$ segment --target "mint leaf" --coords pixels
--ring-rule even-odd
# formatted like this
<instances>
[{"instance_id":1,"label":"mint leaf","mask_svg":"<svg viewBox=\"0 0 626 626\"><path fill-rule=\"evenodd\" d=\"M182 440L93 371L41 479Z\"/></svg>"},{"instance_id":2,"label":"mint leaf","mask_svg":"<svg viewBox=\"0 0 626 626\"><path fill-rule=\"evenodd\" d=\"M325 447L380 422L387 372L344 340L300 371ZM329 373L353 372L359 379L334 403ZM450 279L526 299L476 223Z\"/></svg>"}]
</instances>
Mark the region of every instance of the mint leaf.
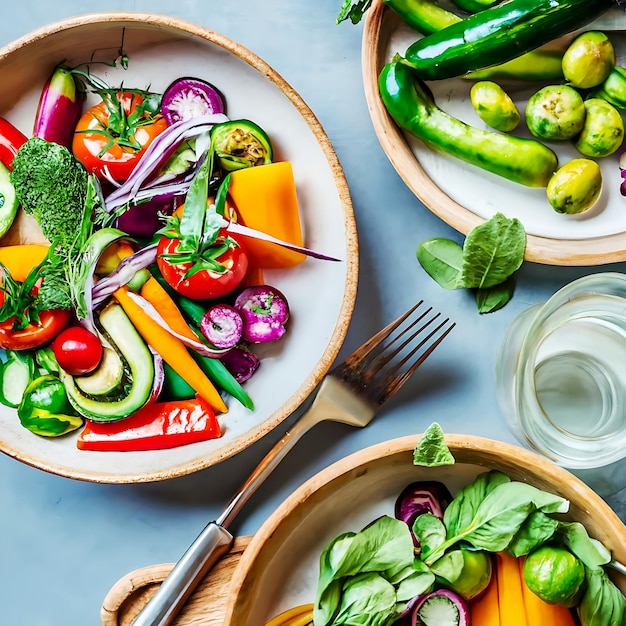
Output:
<instances>
[{"instance_id":1,"label":"mint leaf","mask_svg":"<svg viewBox=\"0 0 626 626\"><path fill-rule=\"evenodd\" d=\"M415 449L413 461L414 465L418 465L430 467L455 464L455 460L453 456L450 452L445 442L445 436L439 424L433 423L427 428Z\"/></svg>"},{"instance_id":2,"label":"mint leaf","mask_svg":"<svg viewBox=\"0 0 626 626\"><path fill-rule=\"evenodd\" d=\"M509 219L501 213L496 213L491 219L471 230L466 237L463 249L463 261L459 280L460 286L470 288L488 288L503 282L519 268L523 261L526 242L526 234L523 226L519 220L515 218Z\"/></svg>"}]
</instances>

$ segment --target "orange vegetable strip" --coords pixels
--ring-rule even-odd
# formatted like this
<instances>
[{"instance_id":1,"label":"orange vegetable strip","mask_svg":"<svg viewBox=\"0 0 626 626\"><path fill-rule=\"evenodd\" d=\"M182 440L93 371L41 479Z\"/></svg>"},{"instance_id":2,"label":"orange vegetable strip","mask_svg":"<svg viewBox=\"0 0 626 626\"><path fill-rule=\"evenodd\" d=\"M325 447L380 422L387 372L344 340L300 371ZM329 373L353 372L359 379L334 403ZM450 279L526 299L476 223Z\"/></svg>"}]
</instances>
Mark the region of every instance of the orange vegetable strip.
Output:
<instances>
[{"instance_id":1,"label":"orange vegetable strip","mask_svg":"<svg viewBox=\"0 0 626 626\"><path fill-rule=\"evenodd\" d=\"M501 626L539 626L526 620L526 614L524 608L524 601L522 587L522 583L517 558L512 556L506 552L500 552L495 555L497 564L498 596Z\"/></svg>"},{"instance_id":2,"label":"orange vegetable strip","mask_svg":"<svg viewBox=\"0 0 626 626\"><path fill-rule=\"evenodd\" d=\"M49 250L49 246L36 244L20 244L0 247L0 261L8 270L13 279L19 282L24 282L30 270L43 261Z\"/></svg>"},{"instance_id":3,"label":"orange vegetable strip","mask_svg":"<svg viewBox=\"0 0 626 626\"><path fill-rule=\"evenodd\" d=\"M191 340L197 341L198 337L188 324L175 302L158 281L152 275L144 284L140 291L140 295L150 302L172 329L178 334Z\"/></svg>"},{"instance_id":4,"label":"orange vegetable strip","mask_svg":"<svg viewBox=\"0 0 626 626\"><path fill-rule=\"evenodd\" d=\"M524 559L520 558L518 561L520 576L522 583L523 598L526 615L529 626L537 624L544 624L552 626L576 626L576 620L569 609L560 605L547 603L540 598L528 588L524 581L523 572Z\"/></svg>"},{"instance_id":5,"label":"orange vegetable strip","mask_svg":"<svg viewBox=\"0 0 626 626\"><path fill-rule=\"evenodd\" d=\"M292 165L288 160L234 171L230 175L229 195L235 206L239 220L243 225L265 233L283 241L302 247L303 239L296 188ZM295 266L305 260L306 256L301 253L286 249L274 243L243 236L244 244L248 253L251 264L263 268L282 268Z\"/></svg>"},{"instance_id":6,"label":"orange vegetable strip","mask_svg":"<svg viewBox=\"0 0 626 626\"><path fill-rule=\"evenodd\" d=\"M127 287L122 287L112 294L119 302L137 330L144 339L172 368L177 373L218 413L227 413L227 408L218 391L198 365L182 342L164 329L143 310L129 295Z\"/></svg>"},{"instance_id":7,"label":"orange vegetable strip","mask_svg":"<svg viewBox=\"0 0 626 626\"><path fill-rule=\"evenodd\" d=\"M470 621L472 625L481 626L500 626L500 614L498 592L498 568L494 564L491 580L488 586L480 596L469 603L470 617Z\"/></svg>"},{"instance_id":8,"label":"orange vegetable strip","mask_svg":"<svg viewBox=\"0 0 626 626\"><path fill-rule=\"evenodd\" d=\"M313 604L307 604L294 607L283 612L271 619L265 626L291 626L300 625L305 626L305 625L313 622Z\"/></svg>"}]
</instances>

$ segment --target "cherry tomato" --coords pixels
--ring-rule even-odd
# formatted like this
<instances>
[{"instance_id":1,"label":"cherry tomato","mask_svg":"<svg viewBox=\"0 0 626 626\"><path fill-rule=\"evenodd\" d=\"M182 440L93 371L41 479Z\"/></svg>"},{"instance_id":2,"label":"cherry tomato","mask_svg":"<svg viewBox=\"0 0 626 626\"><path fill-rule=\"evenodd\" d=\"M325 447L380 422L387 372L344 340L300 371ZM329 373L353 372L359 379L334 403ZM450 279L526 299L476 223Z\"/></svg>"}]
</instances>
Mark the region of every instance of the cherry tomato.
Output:
<instances>
[{"instance_id":1,"label":"cherry tomato","mask_svg":"<svg viewBox=\"0 0 626 626\"><path fill-rule=\"evenodd\" d=\"M147 94L143 95L134 91L122 91L115 97L106 94L103 100L86 111L79 120L73 138L72 149L76 157L88 170L101 178L109 176L118 181L126 180L151 142L167 127L167 123L158 112L154 111L151 98Z\"/></svg>"},{"instance_id":2,"label":"cherry tomato","mask_svg":"<svg viewBox=\"0 0 626 626\"><path fill-rule=\"evenodd\" d=\"M103 347L98 337L87 329L81 326L70 326L62 331L52 343L52 349L59 366L72 376L86 374L95 370L101 361L103 353Z\"/></svg>"},{"instance_id":3,"label":"cherry tomato","mask_svg":"<svg viewBox=\"0 0 626 626\"><path fill-rule=\"evenodd\" d=\"M162 236L159 240L157 248L157 263L163 277L177 292L190 298L203 300L222 297L233 291L242 281L248 269L248 259L246 250L237 237L223 229L218 235L227 237L235 241L237 245L231 246L222 254L215 259L227 269L222 273L201 269L185 279L185 276L192 266L192 262L176 263L175 259L166 259L160 255L167 255L176 254L180 243L178 239Z\"/></svg>"},{"instance_id":4,"label":"cherry tomato","mask_svg":"<svg viewBox=\"0 0 626 626\"><path fill-rule=\"evenodd\" d=\"M60 309L42 311L39 314L39 324L31 323L22 329L16 330L13 329L13 318L0 322L0 348L4 349L19 350L24 350L38 347L47 343L55 338L68 324L72 316L71 311Z\"/></svg>"}]
</instances>

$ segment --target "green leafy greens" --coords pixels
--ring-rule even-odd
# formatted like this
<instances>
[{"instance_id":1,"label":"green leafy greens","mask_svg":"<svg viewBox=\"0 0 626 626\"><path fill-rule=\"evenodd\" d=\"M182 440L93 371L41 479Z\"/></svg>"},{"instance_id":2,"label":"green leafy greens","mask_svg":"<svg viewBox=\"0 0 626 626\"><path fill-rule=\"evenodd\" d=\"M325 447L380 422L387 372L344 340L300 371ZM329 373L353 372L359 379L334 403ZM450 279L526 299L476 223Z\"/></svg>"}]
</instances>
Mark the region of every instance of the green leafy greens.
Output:
<instances>
[{"instance_id":1,"label":"green leafy greens","mask_svg":"<svg viewBox=\"0 0 626 626\"><path fill-rule=\"evenodd\" d=\"M433 423L428 427L414 450L413 461L414 465L421 465L429 467L454 464L455 460L453 456L450 452L445 442L445 436L439 424Z\"/></svg>"},{"instance_id":2,"label":"green leafy greens","mask_svg":"<svg viewBox=\"0 0 626 626\"><path fill-rule=\"evenodd\" d=\"M501 213L496 213L493 217L469 232L462 247L454 241L446 238L433 238L419 244L416 254L419 263L430 276L443 287L447 289L458 289L465 288L476 289L476 302L480 313L492 312L501 308L512 298L514 290L513 274L522 265L526 244L526 233L520 221L515 218L509 219Z\"/></svg>"}]
</instances>

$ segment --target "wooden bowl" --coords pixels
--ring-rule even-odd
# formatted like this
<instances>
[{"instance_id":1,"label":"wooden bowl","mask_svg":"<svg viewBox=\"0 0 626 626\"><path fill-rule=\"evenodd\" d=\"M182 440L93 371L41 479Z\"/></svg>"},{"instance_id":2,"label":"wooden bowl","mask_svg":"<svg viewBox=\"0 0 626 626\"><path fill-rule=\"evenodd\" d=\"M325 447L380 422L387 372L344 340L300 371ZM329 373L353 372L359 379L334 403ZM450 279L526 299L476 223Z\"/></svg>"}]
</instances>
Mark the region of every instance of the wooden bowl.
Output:
<instances>
[{"instance_id":1,"label":"wooden bowl","mask_svg":"<svg viewBox=\"0 0 626 626\"><path fill-rule=\"evenodd\" d=\"M291 326L284 338L259 353L267 359L246 387L256 406L252 412L231 401L228 413L220 417L224 432L220 439L160 451L112 453L78 451L74 434L55 439L38 437L20 426L15 410L0 406L0 450L19 460L44 470L73 478L98 482L125 483L166 479L206 468L240 452L279 424L307 398L332 364L345 338L355 302L358 271L358 244L351 198L341 166L323 127L301 97L276 71L254 53L221 34L179 19L144 13L120 12L81 15L50 24L0 49L0 114L30 136L40 92L57 63L75 66L91 60L110 63L123 51L129 58L128 70L95 64L91 70L112 84L162 91L179 76L197 76L214 84L224 94L229 118L248 118L259 124L271 136L276 160L292 162L306 246L342 259L337 263L308 259L293 269L265 271L265 280L285 293L291 306ZM42 240L40 231L22 214L0 245Z\"/></svg>"},{"instance_id":2,"label":"wooden bowl","mask_svg":"<svg viewBox=\"0 0 626 626\"><path fill-rule=\"evenodd\" d=\"M618 160L623 149L610 156L600 160L603 178L603 192L596 207L578 216L564 216L554 212L547 201L545 189L533 189L514 183L445 155L435 152L397 126L380 100L377 80L383 66L397 53L403 54L408 46L420 36L403 23L395 13L380 0L374 0L366 15L362 41L362 71L366 98L374 128L383 149L402 180L425 206L449 225L464 234L499 211L510 217L518 217L528 233L525 259L538 263L568 266L598 265L626 260L626 200L621 196ZM437 104L443 109L471 125L488 128L477 116L469 99L470 80L461 79L430 82ZM626 15L616 7L586 29L595 28L609 32L622 66L626 57L626 39L620 29L626 28ZM542 84L517 82L502 83L518 105L523 116L525 102ZM581 156L570 142L553 142L549 145L557 153L560 163ZM530 137L523 121L514 133Z\"/></svg>"},{"instance_id":3,"label":"wooden bowl","mask_svg":"<svg viewBox=\"0 0 626 626\"><path fill-rule=\"evenodd\" d=\"M466 435L448 435L445 440L456 460L455 465L435 468L413 466L413 451L419 439L417 434L381 443L355 453L323 470L300 487L274 512L252 539L234 572L224 626L261 626L274 616L293 606L315 601L319 557L324 546L342 532L357 531L382 514L393 515L393 502L405 486L416 480L438 480L444 482L453 493L473 480L477 474L490 469L500 470L513 479L523 481L570 500L570 510L566 518L583 523L590 534L609 548L616 559L626 563L626 527L600 497L572 474L535 454L514 445ZM626 576L614 579L626 592Z\"/></svg>"}]
</instances>

